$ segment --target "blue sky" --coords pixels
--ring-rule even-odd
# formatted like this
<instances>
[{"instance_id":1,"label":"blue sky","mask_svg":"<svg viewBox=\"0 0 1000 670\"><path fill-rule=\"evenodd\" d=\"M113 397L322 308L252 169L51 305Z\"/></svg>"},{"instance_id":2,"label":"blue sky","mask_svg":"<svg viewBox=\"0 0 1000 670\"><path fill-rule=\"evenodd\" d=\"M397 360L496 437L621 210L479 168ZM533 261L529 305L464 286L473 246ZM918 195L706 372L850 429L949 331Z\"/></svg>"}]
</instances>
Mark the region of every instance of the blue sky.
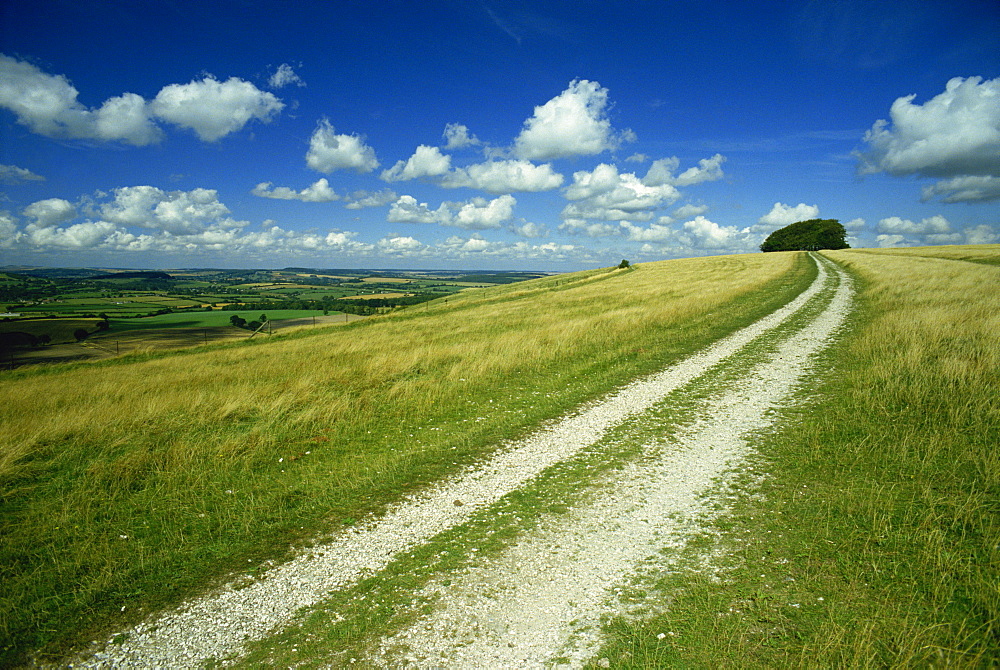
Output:
<instances>
[{"instance_id":1,"label":"blue sky","mask_svg":"<svg viewBox=\"0 0 1000 670\"><path fill-rule=\"evenodd\" d=\"M122 267L340 267L570 270L707 254L754 252L769 231L803 218L836 218L846 225L854 247L1000 242L1000 4L996 0L880 2L600 2L404 1L330 2L6 1L0 7L0 264Z\"/></svg>"}]
</instances>

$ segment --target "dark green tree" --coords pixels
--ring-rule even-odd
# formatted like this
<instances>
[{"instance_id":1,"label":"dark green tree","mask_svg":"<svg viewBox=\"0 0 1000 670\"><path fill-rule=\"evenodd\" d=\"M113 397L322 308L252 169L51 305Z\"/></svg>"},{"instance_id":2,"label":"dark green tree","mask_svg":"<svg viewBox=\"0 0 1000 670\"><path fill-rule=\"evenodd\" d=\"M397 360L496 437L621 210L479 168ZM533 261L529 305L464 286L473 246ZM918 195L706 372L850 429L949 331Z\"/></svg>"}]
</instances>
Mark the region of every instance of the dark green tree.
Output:
<instances>
[{"instance_id":1,"label":"dark green tree","mask_svg":"<svg viewBox=\"0 0 1000 670\"><path fill-rule=\"evenodd\" d=\"M247 321L238 315L233 314L230 318L231 324L235 327L241 328L245 328L247 324Z\"/></svg>"},{"instance_id":2,"label":"dark green tree","mask_svg":"<svg viewBox=\"0 0 1000 670\"><path fill-rule=\"evenodd\" d=\"M806 250L811 251L823 249L844 249L849 247L846 241L846 231L841 223L835 219L813 219L794 223L772 232L760 246L761 252Z\"/></svg>"}]
</instances>

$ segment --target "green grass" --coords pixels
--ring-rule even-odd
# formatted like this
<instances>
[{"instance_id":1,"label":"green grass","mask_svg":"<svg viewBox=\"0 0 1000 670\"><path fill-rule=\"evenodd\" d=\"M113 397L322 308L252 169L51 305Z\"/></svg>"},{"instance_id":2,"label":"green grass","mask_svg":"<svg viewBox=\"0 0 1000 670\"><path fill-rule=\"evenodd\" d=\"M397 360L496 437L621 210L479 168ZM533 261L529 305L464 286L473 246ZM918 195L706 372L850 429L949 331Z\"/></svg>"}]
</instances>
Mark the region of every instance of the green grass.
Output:
<instances>
[{"instance_id":1,"label":"green grass","mask_svg":"<svg viewBox=\"0 0 1000 670\"><path fill-rule=\"evenodd\" d=\"M497 444L641 374L657 370L781 305L810 281L816 270L802 254L675 260L626 271L598 271L463 293L427 307L325 329L213 347L190 353L125 357L93 364L11 372L0 379L0 494L0 662L8 663L34 650L40 659L57 658L70 646L211 586L230 572L283 556L287 549L347 518L356 519L487 454Z\"/></svg>"},{"instance_id":2,"label":"green grass","mask_svg":"<svg viewBox=\"0 0 1000 670\"><path fill-rule=\"evenodd\" d=\"M203 328L226 327L231 325L230 318L237 314L248 321L255 320L263 313L272 321L303 318L322 315L323 311L311 310L266 310L224 311L194 311L173 313L132 319L111 319L109 333L146 329L179 328Z\"/></svg>"},{"instance_id":3,"label":"green grass","mask_svg":"<svg viewBox=\"0 0 1000 670\"><path fill-rule=\"evenodd\" d=\"M93 318L53 318L49 319L22 319L0 322L0 332L25 332L36 336L49 335L53 344L57 343L76 342L74 334L76 330L83 329L91 333L97 332L97 324L102 320Z\"/></svg>"},{"instance_id":4,"label":"green grass","mask_svg":"<svg viewBox=\"0 0 1000 670\"><path fill-rule=\"evenodd\" d=\"M499 560L510 545L530 536L534 528L579 506L608 483L614 472L640 459L657 459L669 445L674 431L696 417L711 396L746 374L748 370L773 352L773 346L819 313L829 301L816 301L783 324L747 346L736 360L712 369L695 382L674 391L644 413L609 429L600 440L568 459L550 466L535 478L461 524L431 538L429 542L400 555L376 575L343 589L297 615L296 621L277 634L251 643L236 667L345 667L354 659L370 657L375 641L407 628L438 605L433 597L421 592L429 583L447 584L466 567ZM626 589L624 598L646 590L642 588ZM659 667L651 658L644 667Z\"/></svg>"},{"instance_id":5,"label":"green grass","mask_svg":"<svg viewBox=\"0 0 1000 670\"><path fill-rule=\"evenodd\" d=\"M670 596L663 613L641 620L618 620L609 625L610 640L602 652L617 667L996 667L1000 662L1000 458L997 449L1000 421L1000 268L935 257L934 249L916 249L904 254L863 250L828 253L859 278L858 309L850 330L826 356L831 373L808 391L811 402L798 411L788 411L776 430L760 437L754 472L746 474L745 495L734 513L713 529L722 539L706 536L703 548L721 550L721 581L693 567L687 574L659 574L652 585ZM990 255L972 248L950 250L950 254Z\"/></svg>"}]
</instances>

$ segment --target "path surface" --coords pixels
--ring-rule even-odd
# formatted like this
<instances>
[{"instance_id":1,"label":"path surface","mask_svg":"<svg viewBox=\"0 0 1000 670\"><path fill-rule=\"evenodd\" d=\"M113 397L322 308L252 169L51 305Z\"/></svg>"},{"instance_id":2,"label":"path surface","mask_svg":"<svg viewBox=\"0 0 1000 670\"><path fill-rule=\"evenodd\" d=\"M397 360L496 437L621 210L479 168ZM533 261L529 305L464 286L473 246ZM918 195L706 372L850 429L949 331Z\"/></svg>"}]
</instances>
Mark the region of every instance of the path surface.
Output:
<instances>
[{"instance_id":1,"label":"path surface","mask_svg":"<svg viewBox=\"0 0 1000 670\"><path fill-rule=\"evenodd\" d=\"M519 442L507 446L487 462L396 505L381 517L369 519L302 557L276 567L251 586L204 597L133 628L122 645L110 645L84 662L87 667L188 667L206 660L237 656L246 641L260 639L286 626L299 609L321 602L330 592L352 586L364 575L376 574L400 554L463 522L534 479L546 468L573 456L600 440L611 429L640 419L669 395L709 374L725 380L698 409L697 417L677 434L668 448L651 444L646 457L633 462L570 514L546 521L513 546L468 568L445 588L433 582L424 593L439 603L433 612L408 629L373 644L371 663L395 667L548 667L557 656L577 666L593 656L600 644L600 616L616 610L615 591L652 556L667 562L662 551L683 546L692 531L691 520L707 513L705 494L749 451L745 436L774 420L769 410L782 404L811 370L811 360L843 322L850 305L851 290L845 274L821 257L818 278L805 292L783 308L662 372L635 382ZM717 372L746 362L740 355L769 338L776 340L769 354L734 378ZM795 329L778 329L794 320Z\"/></svg>"}]
</instances>

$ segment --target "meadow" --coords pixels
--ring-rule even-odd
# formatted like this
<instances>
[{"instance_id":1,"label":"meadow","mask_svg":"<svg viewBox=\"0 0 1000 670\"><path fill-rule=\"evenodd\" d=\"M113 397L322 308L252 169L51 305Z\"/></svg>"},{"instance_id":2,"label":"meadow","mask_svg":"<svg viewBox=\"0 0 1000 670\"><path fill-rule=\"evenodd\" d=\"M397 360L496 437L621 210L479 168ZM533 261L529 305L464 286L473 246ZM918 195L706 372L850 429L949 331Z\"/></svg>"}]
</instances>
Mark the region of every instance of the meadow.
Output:
<instances>
[{"instance_id":1,"label":"meadow","mask_svg":"<svg viewBox=\"0 0 1000 670\"><path fill-rule=\"evenodd\" d=\"M164 354L147 352L94 363L19 370L0 376L0 665L60 659L64 651L226 581L228 574L254 572L308 543L484 457L499 444L639 376L661 369L788 302L812 280L816 270L805 254L792 252L664 261L623 269L602 269L471 290L367 320ZM853 274L859 291L852 324L821 362L826 372L761 440L744 496L704 541L721 561L717 575L665 574L653 592L664 594L670 609L649 619L613 621L603 655L620 667L989 666L1000 662L1000 460L995 449L1000 428L1000 268L991 266L1000 246L827 252Z\"/></svg>"},{"instance_id":2,"label":"meadow","mask_svg":"<svg viewBox=\"0 0 1000 670\"><path fill-rule=\"evenodd\" d=\"M341 325L169 354L142 353L89 364L16 370L0 378L0 487L0 615L1 661L10 662L33 650L39 659L57 657L67 646L216 584L232 571L285 555L289 547L364 515L485 455L500 443L644 373L654 371L783 304L810 281L816 270L804 254L775 254L661 262L626 270L605 269L468 291L396 313Z\"/></svg>"},{"instance_id":3,"label":"meadow","mask_svg":"<svg viewBox=\"0 0 1000 670\"><path fill-rule=\"evenodd\" d=\"M269 320L275 322L293 319L302 319L324 315L321 310L262 310L220 311L207 311L177 312L147 317L115 319L111 322L108 332L112 334L120 332L140 330L152 330L174 328L210 328L231 327L231 316L237 315L249 320L259 319L260 314L266 314Z\"/></svg>"},{"instance_id":4,"label":"meadow","mask_svg":"<svg viewBox=\"0 0 1000 670\"><path fill-rule=\"evenodd\" d=\"M998 667L1000 661L1000 293L1000 245L822 252L854 273L859 289L853 325L823 361L829 372L818 385L805 390L806 405L788 413L777 429L761 437L756 469L747 474L747 489L736 511L714 527L710 545L724 557L717 576L664 574L657 586L670 596L669 611L641 622L619 620L604 655L623 660L620 667Z\"/></svg>"}]
</instances>

